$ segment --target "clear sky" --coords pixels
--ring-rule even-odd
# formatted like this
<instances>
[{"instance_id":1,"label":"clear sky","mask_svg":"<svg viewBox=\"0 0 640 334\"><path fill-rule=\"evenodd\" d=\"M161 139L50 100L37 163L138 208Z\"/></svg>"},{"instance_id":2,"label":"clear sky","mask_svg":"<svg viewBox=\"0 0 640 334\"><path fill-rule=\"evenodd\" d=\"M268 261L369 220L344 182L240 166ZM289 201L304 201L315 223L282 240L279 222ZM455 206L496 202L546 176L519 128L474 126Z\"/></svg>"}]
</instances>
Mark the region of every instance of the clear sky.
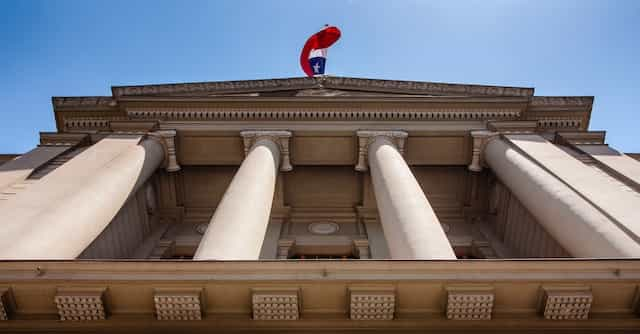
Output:
<instances>
[{"instance_id":1,"label":"clear sky","mask_svg":"<svg viewBox=\"0 0 640 334\"><path fill-rule=\"evenodd\" d=\"M608 130L607 143L626 152L640 152L640 120L638 104L640 84L640 1L560 1L518 1L514 0L476 1L329 1L132 1L56 1L0 0L0 153L21 153L37 145L39 131L55 131L50 96L110 95L110 85L277 78L303 76L298 64L299 53L307 37L329 22L342 30L342 39L329 50L327 72L332 75L390 79L535 87L537 95L595 95L591 130Z\"/></svg>"}]
</instances>

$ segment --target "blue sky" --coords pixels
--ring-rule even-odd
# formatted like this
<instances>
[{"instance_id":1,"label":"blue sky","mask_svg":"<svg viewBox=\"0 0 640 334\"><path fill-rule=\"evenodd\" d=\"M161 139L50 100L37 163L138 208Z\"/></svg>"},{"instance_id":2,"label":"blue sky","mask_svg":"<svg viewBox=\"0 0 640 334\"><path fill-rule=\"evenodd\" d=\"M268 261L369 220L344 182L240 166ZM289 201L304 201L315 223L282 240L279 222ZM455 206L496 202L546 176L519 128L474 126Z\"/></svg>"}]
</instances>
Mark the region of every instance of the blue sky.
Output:
<instances>
[{"instance_id":1,"label":"blue sky","mask_svg":"<svg viewBox=\"0 0 640 334\"><path fill-rule=\"evenodd\" d=\"M640 89L640 1L505 1L357 1L132 1L17 1L0 0L0 153L21 153L37 145L39 131L55 130L50 97L70 95L110 95L110 85L253 79L303 76L298 64L299 52L307 37L327 22L342 28L342 39L330 49L327 72L333 75L359 77L535 87L537 95L592 95L596 96L591 130L608 130L607 143L626 152L640 152L638 93Z\"/></svg>"}]
</instances>

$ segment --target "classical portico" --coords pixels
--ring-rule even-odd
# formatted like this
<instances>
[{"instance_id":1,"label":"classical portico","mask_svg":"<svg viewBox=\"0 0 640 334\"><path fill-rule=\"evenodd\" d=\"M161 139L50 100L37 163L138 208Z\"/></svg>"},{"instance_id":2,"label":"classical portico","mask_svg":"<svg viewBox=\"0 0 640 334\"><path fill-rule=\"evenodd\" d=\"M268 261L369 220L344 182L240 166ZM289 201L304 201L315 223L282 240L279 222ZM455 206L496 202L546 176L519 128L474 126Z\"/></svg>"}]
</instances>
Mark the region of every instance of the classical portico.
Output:
<instances>
[{"instance_id":1,"label":"classical portico","mask_svg":"<svg viewBox=\"0 0 640 334\"><path fill-rule=\"evenodd\" d=\"M442 330L491 332L508 328L532 332L547 330L637 330L640 326L640 227L636 208L640 207L640 163L635 155L622 153L607 145L604 131L589 131L593 97L536 97L532 88L330 77L321 77L112 87L112 96L52 98L57 131L40 134L40 145L25 154L0 156L0 330L33 331L53 326L61 331L121 329L257 330L327 330L345 332L364 330L408 331Z\"/></svg>"}]
</instances>

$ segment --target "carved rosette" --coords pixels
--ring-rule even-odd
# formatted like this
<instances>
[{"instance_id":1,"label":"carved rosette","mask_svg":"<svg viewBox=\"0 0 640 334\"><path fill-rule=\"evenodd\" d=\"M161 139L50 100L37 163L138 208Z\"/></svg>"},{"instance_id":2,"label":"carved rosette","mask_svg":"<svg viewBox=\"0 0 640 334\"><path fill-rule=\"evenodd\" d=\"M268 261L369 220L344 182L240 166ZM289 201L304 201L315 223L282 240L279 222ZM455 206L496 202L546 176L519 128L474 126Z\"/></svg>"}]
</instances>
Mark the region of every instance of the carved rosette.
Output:
<instances>
[{"instance_id":1,"label":"carved rosette","mask_svg":"<svg viewBox=\"0 0 640 334\"><path fill-rule=\"evenodd\" d=\"M77 321L100 320L106 320L106 314L104 300L104 294L107 288L59 288L54 298L54 300L61 321Z\"/></svg>"},{"instance_id":2,"label":"carved rosette","mask_svg":"<svg viewBox=\"0 0 640 334\"><path fill-rule=\"evenodd\" d=\"M252 298L253 320L299 320L299 289L295 288L291 289L284 289L256 288L252 290Z\"/></svg>"},{"instance_id":3,"label":"carved rosette","mask_svg":"<svg viewBox=\"0 0 640 334\"><path fill-rule=\"evenodd\" d=\"M408 133L404 131L396 131L392 130L388 131L364 130L362 131L357 131L358 143L358 161L355 170L363 172L368 170L368 165L367 161L368 155L368 150L370 145L377 140L386 140L398 150L401 155L404 155L404 151L405 141L408 136Z\"/></svg>"},{"instance_id":4,"label":"carved rosette","mask_svg":"<svg viewBox=\"0 0 640 334\"><path fill-rule=\"evenodd\" d=\"M472 159L471 163L468 167L469 170L473 172L478 172L482 171L482 154L488 142L497 137L499 133L485 130L478 130L476 131L471 131L471 135L473 139L472 154Z\"/></svg>"},{"instance_id":5,"label":"carved rosette","mask_svg":"<svg viewBox=\"0 0 640 334\"><path fill-rule=\"evenodd\" d=\"M202 301L203 301L201 288L185 289L174 289L168 288L166 289L155 289L154 296L154 302L156 314L158 320L202 320Z\"/></svg>"},{"instance_id":6,"label":"carved rosette","mask_svg":"<svg viewBox=\"0 0 640 334\"><path fill-rule=\"evenodd\" d=\"M464 287L462 286L458 287L447 287L447 298L446 317L450 320L490 320L492 316L492 312L494 303L494 297L493 288L489 287L482 287L474 286Z\"/></svg>"},{"instance_id":7,"label":"carved rosette","mask_svg":"<svg viewBox=\"0 0 640 334\"><path fill-rule=\"evenodd\" d=\"M165 167L168 172L178 172L181 168L177 161L176 147L175 142L176 130L159 130L151 133L150 132L150 136L160 141L164 148L165 152Z\"/></svg>"},{"instance_id":8,"label":"carved rosette","mask_svg":"<svg viewBox=\"0 0 640 334\"><path fill-rule=\"evenodd\" d=\"M585 286L577 287L542 287L542 293L541 312L545 319L556 320L587 320L593 300L593 296L589 287Z\"/></svg>"},{"instance_id":9,"label":"carved rosette","mask_svg":"<svg viewBox=\"0 0 640 334\"><path fill-rule=\"evenodd\" d=\"M249 154L254 145L261 140L268 140L277 144L280 150L281 161L280 164L280 171L286 172L292 170L293 168L290 162L290 157L289 144L292 134L290 131L276 130L248 130L246 131L241 131L240 135L243 139L245 156Z\"/></svg>"},{"instance_id":10,"label":"carved rosette","mask_svg":"<svg viewBox=\"0 0 640 334\"><path fill-rule=\"evenodd\" d=\"M396 294L392 287L351 287L349 289L350 311L350 320L390 320L394 319Z\"/></svg>"}]
</instances>

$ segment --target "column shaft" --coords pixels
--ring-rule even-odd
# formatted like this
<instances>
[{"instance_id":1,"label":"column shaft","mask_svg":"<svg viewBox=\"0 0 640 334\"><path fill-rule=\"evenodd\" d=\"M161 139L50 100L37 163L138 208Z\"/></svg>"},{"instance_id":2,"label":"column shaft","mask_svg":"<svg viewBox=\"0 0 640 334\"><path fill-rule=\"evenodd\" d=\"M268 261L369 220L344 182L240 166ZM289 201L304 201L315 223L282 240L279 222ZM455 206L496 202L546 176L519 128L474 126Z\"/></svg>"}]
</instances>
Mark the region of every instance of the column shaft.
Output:
<instances>
[{"instance_id":1,"label":"column shaft","mask_svg":"<svg viewBox=\"0 0 640 334\"><path fill-rule=\"evenodd\" d=\"M268 225L280 160L280 148L272 139L264 138L257 140L247 155L226 191L215 212L194 256L194 260L258 260Z\"/></svg>"},{"instance_id":2,"label":"column shaft","mask_svg":"<svg viewBox=\"0 0 640 334\"><path fill-rule=\"evenodd\" d=\"M560 180L516 150L500 138L489 142L485 149L485 161L539 222L571 255L578 257L640 257L640 245L620 229L609 219Z\"/></svg>"},{"instance_id":3,"label":"column shaft","mask_svg":"<svg viewBox=\"0 0 640 334\"><path fill-rule=\"evenodd\" d=\"M369 146L368 158L375 195L384 233L388 244L392 259L456 259L454 252L429 202L402 156L388 138L379 135Z\"/></svg>"},{"instance_id":4,"label":"column shaft","mask_svg":"<svg viewBox=\"0 0 640 334\"><path fill-rule=\"evenodd\" d=\"M18 194L14 202L2 210L3 232L0 238L0 259L74 259L98 236L111 221L131 194L151 176L164 160L164 150L161 144L154 140L146 140L139 144L140 136L129 136L116 138L105 138L76 157L58 168L23 193Z\"/></svg>"}]
</instances>

